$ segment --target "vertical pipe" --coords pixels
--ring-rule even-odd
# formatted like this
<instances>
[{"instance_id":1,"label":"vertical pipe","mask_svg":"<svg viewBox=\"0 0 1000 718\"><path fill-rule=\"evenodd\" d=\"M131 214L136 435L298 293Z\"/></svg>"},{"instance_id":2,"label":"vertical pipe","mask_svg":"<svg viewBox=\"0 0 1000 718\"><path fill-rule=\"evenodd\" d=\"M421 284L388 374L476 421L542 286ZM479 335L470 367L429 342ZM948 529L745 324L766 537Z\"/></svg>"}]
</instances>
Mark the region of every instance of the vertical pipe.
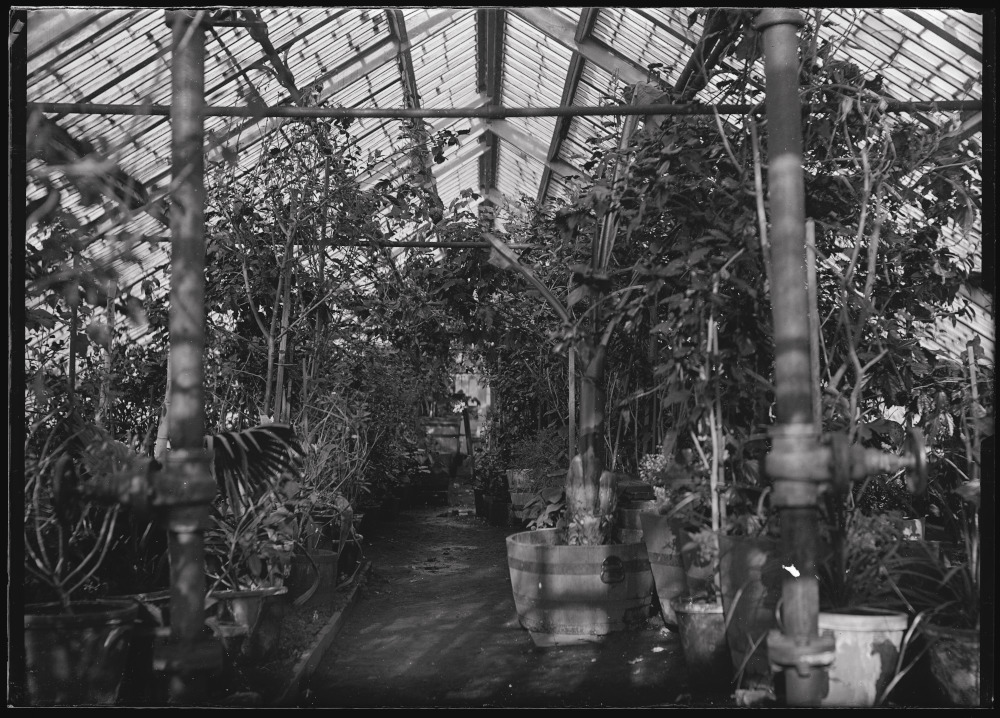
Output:
<instances>
[{"instance_id":1,"label":"vertical pipe","mask_svg":"<svg viewBox=\"0 0 1000 718\"><path fill-rule=\"evenodd\" d=\"M172 448L165 467L162 491L168 535L171 577L171 643L178 648L178 656L192 656L204 625L205 581L203 532L214 487L204 446L205 418L203 395L203 350L205 341L204 282L205 249L203 231L204 216L203 157L204 113L204 36L198 15L177 11L167 13L167 22L172 24L172 98L171 113L173 186L171 216L172 245L170 311L170 412L167 420ZM192 686L199 676L184 670L183 661L179 671L170 676L171 701L190 702Z\"/></svg>"},{"instance_id":2,"label":"vertical pipe","mask_svg":"<svg viewBox=\"0 0 1000 718\"><path fill-rule=\"evenodd\" d=\"M763 35L768 133L768 174L771 221L771 284L775 353L776 420L778 432L815 436L806 268L805 263L805 222L801 106L799 92L798 28L805 23L797 10L772 8L761 11L755 26ZM797 571L785 574L782 586L782 614L784 635L806 643L818 636L819 587L816 577L818 505L795 499L794 481L775 481L775 500L780 509L783 547ZM825 668L816 668L803 674L791 666L784 669L787 705L819 705L827 678ZM776 440L773 452L784 450Z\"/></svg>"},{"instance_id":3,"label":"vertical pipe","mask_svg":"<svg viewBox=\"0 0 1000 718\"><path fill-rule=\"evenodd\" d=\"M773 17L782 16L764 29L764 40L768 134L768 175L771 222L772 302L774 324L776 392L776 419L779 424L812 423L809 331L805 266L805 222L801 116L798 79L797 26L803 23L798 11L764 10L757 26ZM790 19L785 15L794 15L798 19Z\"/></svg>"}]
</instances>

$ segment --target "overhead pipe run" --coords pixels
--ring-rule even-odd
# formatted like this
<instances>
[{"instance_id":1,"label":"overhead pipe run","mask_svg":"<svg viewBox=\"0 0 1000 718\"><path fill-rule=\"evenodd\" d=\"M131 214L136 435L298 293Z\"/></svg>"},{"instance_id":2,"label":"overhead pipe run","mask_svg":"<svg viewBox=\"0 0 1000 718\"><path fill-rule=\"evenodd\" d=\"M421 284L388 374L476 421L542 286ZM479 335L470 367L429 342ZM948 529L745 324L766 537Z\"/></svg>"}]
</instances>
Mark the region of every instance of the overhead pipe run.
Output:
<instances>
[{"instance_id":1,"label":"overhead pipe run","mask_svg":"<svg viewBox=\"0 0 1000 718\"><path fill-rule=\"evenodd\" d=\"M771 229L772 306L775 348L776 425L772 428L772 446L764 467L773 484L772 503L779 511L784 557L791 562L783 578L781 598L781 630L772 630L767 637L768 660L784 672L786 703L791 706L819 706L828 689L827 669L835 660L835 640L832 632L818 633L819 593L817 566L819 551L819 500L824 491L846 492L852 483L876 472L906 469L908 489L919 494L926 482L921 434L912 433L901 457L851 444L845 434L821 435L821 417L816 415L812 399L813 381L808 306L802 128L797 30L805 24L800 11L789 9L765 9L758 14L754 28L763 35L768 139L768 170Z\"/></svg>"}]
</instances>

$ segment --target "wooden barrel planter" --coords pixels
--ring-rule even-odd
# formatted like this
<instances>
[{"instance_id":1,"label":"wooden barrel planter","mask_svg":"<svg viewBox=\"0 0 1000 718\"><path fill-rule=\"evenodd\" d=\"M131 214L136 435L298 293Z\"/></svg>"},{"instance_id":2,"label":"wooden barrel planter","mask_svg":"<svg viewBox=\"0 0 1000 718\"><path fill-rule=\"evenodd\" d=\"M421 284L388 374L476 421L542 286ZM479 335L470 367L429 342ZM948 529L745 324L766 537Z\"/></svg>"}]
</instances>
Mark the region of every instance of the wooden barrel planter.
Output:
<instances>
[{"instance_id":1,"label":"wooden barrel planter","mask_svg":"<svg viewBox=\"0 0 1000 718\"><path fill-rule=\"evenodd\" d=\"M652 500L645 500L641 501L628 501L620 503L616 510L615 540L621 543L635 543L642 542L643 533L640 515L643 511L653 511L656 502Z\"/></svg>"},{"instance_id":2,"label":"wooden barrel planter","mask_svg":"<svg viewBox=\"0 0 1000 718\"><path fill-rule=\"evenodd\" d=\"M666 625L676 627L677 617L671 604L671 600L687 593L688 587L677 534L679 522L652 511L640 511L640 519L643 535L642 539L647 553L663 620Z\"/></svg>"},{"instance_id":3,"label":"wooden barrel planter","mask_svg":"<svg viewBox=\"0 0 1000 718\"><path fill-rule=\"evenodd\" d=\"M129 656L131 639L138 613L138 606L133 600L76 601L72 605L74 613L65 613L60 603L28 604L24 618L24 637L28 701L32 705L114 705L118 699Z\"/></svg>"},{"instance_id":4,"label":"wooden barrel planter","mask_svg":"<svg viewBox=\"0 0 1000 718\"><path fill-rule=\"evenodd\" d=\"M541 647L599 642L614 632L642 629L648 619L653 590L653 580L645 545L641 543L588 546L571 546L558 543L562 531L553 528L515 533L507 538L508 563L514 599L520 625L528 631L535 645Z\"/></svg>"}]
</instances>

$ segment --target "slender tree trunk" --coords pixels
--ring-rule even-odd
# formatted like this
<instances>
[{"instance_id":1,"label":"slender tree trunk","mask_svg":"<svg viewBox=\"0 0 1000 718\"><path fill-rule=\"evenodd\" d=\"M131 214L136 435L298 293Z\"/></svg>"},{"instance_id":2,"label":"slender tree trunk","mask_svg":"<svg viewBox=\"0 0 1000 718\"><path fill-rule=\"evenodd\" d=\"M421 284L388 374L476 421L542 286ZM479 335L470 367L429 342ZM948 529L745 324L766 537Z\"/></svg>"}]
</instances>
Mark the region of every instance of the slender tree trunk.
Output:
<instances>
[{"instance_id":1,"label":"slender tree trunk","mask_svg":"<svg viewBox=\"0 0 1000 718\"><path fill-rule=\"evenodd\" d=\"M604 433L606 401L605 377L606 351L605 346L588 344L579 351L579 359L585 369L581 376L580 395L580 420L578 450L570 465L566 483L567 511L567 542L571 545L599 545L607 542L610 537L615 507L615 488L612 472L605 470L606 450Z\"/></svg>"},{"instance_id":2,"label":"slender tree trunk","mask_svg":"<svg viewBox=\"0 0 1000 718\"><path fill-rule=\"evenodd\" d=\"M114 429L111 417L111 386L113 366L113 350L115 331L114 301L118 283L113 279L108 282L108 296L106 309L107 343L104 354L104 369L102 373L99 391L98 408L95 418L95 424L104 428L113 434Z\"/></svg>"},{"instance_id":3,"label":"slender tree trunk","mask_svg":"<svg viewBox=\"0 0 1000 718\"><path fill-rule=\"evenodd\" d=\"M162 463L166 454L169 432L168 417L170 412L171 394L171 382L172 380L170 352L168 350L167 357L167 364L165 388L163 406L160 415L156 439L154 447L154 457L158 461Z\"/></svg>"}]
</instances>

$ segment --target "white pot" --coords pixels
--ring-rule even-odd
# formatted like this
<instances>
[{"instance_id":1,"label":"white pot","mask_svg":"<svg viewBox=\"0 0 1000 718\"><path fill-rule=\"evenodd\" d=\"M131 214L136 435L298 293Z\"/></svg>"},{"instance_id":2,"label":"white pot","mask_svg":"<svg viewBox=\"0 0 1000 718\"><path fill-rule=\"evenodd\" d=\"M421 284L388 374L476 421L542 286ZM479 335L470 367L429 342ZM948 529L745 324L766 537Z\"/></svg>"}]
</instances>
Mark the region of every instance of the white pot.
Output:
<instances>
[{"instance_id":1,"label":"white pot","mask_svg":"<svg viewBox=\"0 0 1000 718\"><path fill-rule=\"evenodd\" d=\"M834 663L828 669L829 691L821 701L821 707L857 707L872 706L893 677L909 620L906 614L894 612L867 615L829 612L819 612L819 630L833 631L836 642Z\"/></svg>"}]
</instances>

